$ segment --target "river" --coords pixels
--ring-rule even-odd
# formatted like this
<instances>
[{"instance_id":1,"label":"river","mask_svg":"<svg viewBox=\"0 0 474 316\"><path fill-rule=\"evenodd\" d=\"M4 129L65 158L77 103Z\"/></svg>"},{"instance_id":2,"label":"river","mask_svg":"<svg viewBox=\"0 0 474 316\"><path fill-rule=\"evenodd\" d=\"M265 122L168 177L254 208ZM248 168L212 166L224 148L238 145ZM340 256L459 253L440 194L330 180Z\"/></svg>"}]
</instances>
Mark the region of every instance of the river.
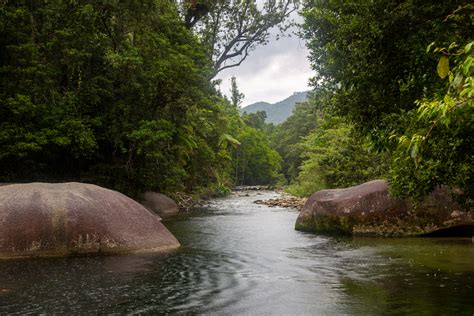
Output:
<instances>
[{"instance_id":1,"label":"river","mask_svg":"<svg viewBox=\"0 0 474 316\"><path fill-rule=\"evenodd\" d=\"M294 231L294 225L297 215L295 210L253 204L254 200L278 197L278 193L269 191L243 191L233 193L230 197L214 200L205 208L195 211L190 215L165 224L183 244L179 250L167 253L112 256L0 261L0 314L51 313L127 313L240 314L293 315L297 314L318 315L474 315L474 245L470 239L439 239L417 238L396 239L340 238L316 235Z\"/></svg>"}]
</instances>

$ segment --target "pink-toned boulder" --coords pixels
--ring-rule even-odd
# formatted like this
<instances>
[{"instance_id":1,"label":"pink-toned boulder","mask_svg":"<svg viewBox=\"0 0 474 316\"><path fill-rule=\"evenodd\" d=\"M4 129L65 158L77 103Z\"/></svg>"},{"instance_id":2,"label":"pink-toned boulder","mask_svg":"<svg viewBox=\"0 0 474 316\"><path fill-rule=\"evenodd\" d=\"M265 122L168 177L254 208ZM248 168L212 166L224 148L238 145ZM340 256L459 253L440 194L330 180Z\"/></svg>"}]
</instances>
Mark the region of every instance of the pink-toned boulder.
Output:
<instances>
[{"instance_id":1,"label":"pink-toned boulder","mask_svg":"<svg viewBox=\"0 0 474 316\"><path fill-rule=\"evenodd\" d=\"M360 185L343 189L334 189L322 190L315 193L307 200L298 217L295 226L297 230L315 232L373 236L413 236L431 234L454 229L458 227L465 233L469 234L469 230L474 231L474 212L470 210L464 210L452 199L447 190L437 189L420 204L416 206L409 201L393 197L389 194L388 183L384 180L375 180Z\"/></svg>"},{"instance_id":2,"label":"pink-toned boulder","mask_svg":"<svg viewBox=\"0 0 474 316\"><path fill-rule=\"evenodd\" d=\"M179 213L179 208L175 201L170 198L162 193L152 192L146 192L143 196L142 204L147 208L157 214L163 219L167 219L176 215Z\"/></svg>"},{"instance_id":3,"label":"pink-toned boulder","mask_svg":"<svg viewBox=\"0 0 474 316\"><path fill-rule=\"evenodd\" d=\"M31 183L27 184L13 184L0 187L0 258L30 257L41 256L63 256L79 254L102 253L106 254L113 253L148 251L157 251L179 247L179 243L171 233L164 227L159 218L144 207L121 193L90 184L76 183Z\"/></svg>"}]
</instances>

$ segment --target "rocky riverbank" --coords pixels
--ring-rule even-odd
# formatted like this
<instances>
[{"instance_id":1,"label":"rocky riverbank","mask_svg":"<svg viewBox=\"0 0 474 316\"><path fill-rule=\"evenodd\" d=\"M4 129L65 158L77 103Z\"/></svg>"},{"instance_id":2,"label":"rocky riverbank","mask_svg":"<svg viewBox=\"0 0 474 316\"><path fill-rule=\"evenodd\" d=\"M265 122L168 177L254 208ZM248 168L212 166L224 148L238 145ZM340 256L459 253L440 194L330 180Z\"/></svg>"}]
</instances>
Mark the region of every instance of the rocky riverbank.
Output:
<instances>
[{"instance_id":1,"label":"rocky riverbank","mask_svg":"<svg viewBox=\"0 0 474 316\"><path fill-rule=\"evenodd\" d=\"M474 231L474 210L466 210L456 203L447 190L440 188L434 191L419 204L415 204L409 200L401 199L391 196L387 180L375 180L360 185L343 189L330 189L318 191L311 196L305 204L300 213L295 226L297 230L322 233L331 233L364 236L388 236L393 237L431 235L471 236Z\"/></svg>"},{"instance_id":2,"label":"rocky riverbank","mask_svg":"<svg viewBox=\"0 0 474 316\"><path fill-rule=\"evenodd\" d=\"M301 210L306 202L307 198L302 198L291 196L285 195L280 198L263 200L257 200L253 203L265 205L273 207L279 206L280 207L288 207L295 208L299 210Z\"/></svg>"}]
</instances>

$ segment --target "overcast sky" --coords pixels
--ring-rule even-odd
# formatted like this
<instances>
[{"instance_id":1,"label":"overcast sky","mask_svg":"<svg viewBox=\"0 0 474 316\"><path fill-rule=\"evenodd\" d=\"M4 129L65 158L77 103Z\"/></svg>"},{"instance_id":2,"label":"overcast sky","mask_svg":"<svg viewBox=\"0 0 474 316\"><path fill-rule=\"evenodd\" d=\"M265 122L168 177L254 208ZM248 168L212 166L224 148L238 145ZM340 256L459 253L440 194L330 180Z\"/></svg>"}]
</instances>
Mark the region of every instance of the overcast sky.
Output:
<instances>
[{"instance_id":1,"label":"overcast sky","mask_svg":"<svg viewBox=\"0 0 474 316\"><path fill-rule=\"evenodd\" d=\"M260 101L274 103L282 100L296 92L309 90L308 79L314 75L307 59L308 52L303 41L295 35L291 37L280 38L277 42L273 37L266 46L258 46L247 58L240 66L227 69L218 74L217 79L223 80L220 86L221 92L228 96L230 95L230 78L235 75L239 90L246 95L241 107Z\"/></svg>"}]
</instances>

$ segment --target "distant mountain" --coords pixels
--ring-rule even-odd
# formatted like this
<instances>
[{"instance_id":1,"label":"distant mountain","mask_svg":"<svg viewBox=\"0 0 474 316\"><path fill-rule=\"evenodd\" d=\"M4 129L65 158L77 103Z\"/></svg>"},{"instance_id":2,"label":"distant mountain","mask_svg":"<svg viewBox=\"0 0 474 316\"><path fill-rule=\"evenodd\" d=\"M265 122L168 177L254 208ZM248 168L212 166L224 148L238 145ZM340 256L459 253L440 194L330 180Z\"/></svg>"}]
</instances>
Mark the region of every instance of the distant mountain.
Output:
<instances>
[{"instance_id":1,"label":"distant mountain","mask_svg":"<svg viewBox=\"0 0 474 316\"><path fill-rule=\"evenodd\" d=\"M266 123L280 124L286 120L291 115L296 103L305 101L307 98L307 91L305 92L296 92L291 96L279 102L272 104L265 102L257 102L240 109L241 113L247 112L248 113L255 113L258 111L265 111L267 115Z\"/></svg>"}]
</instances>

